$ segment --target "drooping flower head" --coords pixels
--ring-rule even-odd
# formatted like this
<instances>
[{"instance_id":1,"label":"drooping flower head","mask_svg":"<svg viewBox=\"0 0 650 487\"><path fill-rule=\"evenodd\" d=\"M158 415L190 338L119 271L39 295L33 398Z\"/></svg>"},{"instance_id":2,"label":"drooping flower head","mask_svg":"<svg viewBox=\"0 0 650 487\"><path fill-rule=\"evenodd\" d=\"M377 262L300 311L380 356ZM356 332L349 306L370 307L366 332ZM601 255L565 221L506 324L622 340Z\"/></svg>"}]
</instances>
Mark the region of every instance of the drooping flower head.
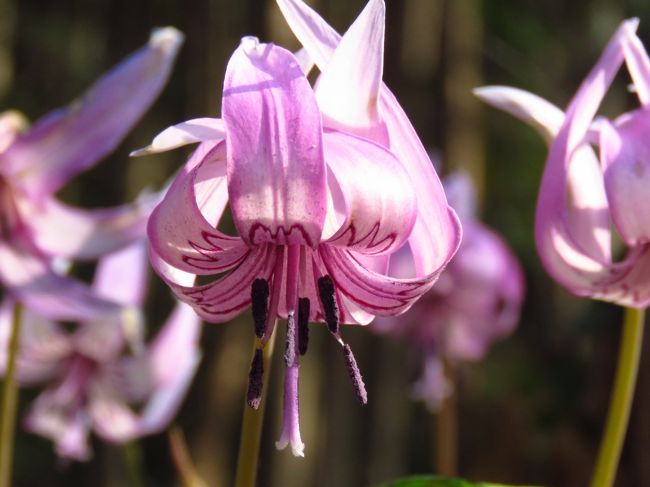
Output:
<instances>
[{"instance_id":1,"label":"drooping flower head","mask_svg":"<svg viewBox=\"0 0 650 487\"><path fill-rule=\"evenodd\" d=\"M79 99L66 108L57 110L38 120L31 128L13 111L0 115L0 284L12 297L37 313L53 319L81 320L119 312L119 306L95 296L88 287L73 279L56 273L52 264L56 260L94 259L125 246L144 235L147 218L155 202L155 198L143 197L133 205L87 211L62 204L54 195L74 175L90 168L115 148L157 96L167 79L182 39L182 33L170 27L154 31L147 46L136 52L102 78Z\"/></svg>"},{"instance_id":2,"label":"drooping flower head","mask_svg":"<svg viewBox=\"0 0 650 487\"><path fill-rule=\"evenodd\" d=\"M524 283L522 271L516 258L500 236L477 219L475 213L475 192L469 176L463 173L454 173L445 180L445 187L451 206L456 209L463 225L463 240L458 251L435 285L404 316L379 318L370 326L375 330L403 340L423 354L425 361L422 377L414 387L417 398L425 400L430 408L435 411L451 390L442 366L443 359L455 364L466 361L476 361L482 359L493 342L510 334L518 321L524 293ZM398 253L390 263L394 274L400 275L409 264Z\"/></svg>"},{"instance_id":3,"label":"drooping flower head","mask_svg":"<svg viewBox=\"0 0 650 487\"><path fill-rule=\"evenodd\" d=\"M100 260L93 285L95 296L123 306L126 310L117 318L101 319L79 323L75 331L69 332L61 325L27 309L24 315L16 371L20 385L44 387L29 410L25 423L28 430L53 440L58 456L76 460L87 460L91 454L88 437L91 430L106 441L120 444L145 435L158 432L165 428L174 415L194 375L200 356L198 345L200 321L189 305L179 303L150 344L144 344L142 304L146 289L147 261L145 244L141 241ZM0 369L5 366L7 345L11 323L12 301L6 300L0 308Z\"/></svg>"},{"instance_id":4,"label":"drooping flower head","mask_svg":"<svg viewBox=\"0 0 650 487\"><path fill-rule=\"evenodd\" d=\"M648 148L648 131L650 127L650 60L644 47L635 33L639 20L634 19L623 22L578 90L565 112L535 95L517 89L504 87L488 87L477 89L476 94L485 101L512 114L533 126L551 144L539 193L536 215L536 244L543 264L551 276L573 293L637 308L646 307L650 302L650 220L646 208L650 199L650 152ZM625 60L641 107L625 113L613 120L595 115L616 74ZM627 248L627 253L621 261L616 260L612 244L614 240L610 223ZM597 155L591 147L598 146Z\"/></svg>"},{"instance_id":5,"label":"drooping flower head","mask_svg":"<svg viewBox=\"0 0 650 487\"><path fill-rule=\"evenodd\" d=\"M287 319L284 426L278 448L290 444L294 455L304 454L298 426L298 359L307 349L308 322L324 322L340 344L359 400L366 403L366 392L352 352L341 336L340 323L369 323L375 315L396 315L408 309L432 284L455 251L460 240L460 227L455 213L447 205L442 187L426 154L402 110L381 82L383 49L384 5L382 0L372 0L343 38L301 2L288 2L301 11L287 18L306 49L300 59L281 47L246 36L229 60L224 83L221 119L196 119L167 129L138 154L156 152L192 142L202 142L149 220L149 230L154 266L180 299L192 305L200 316L211 322L225 322L251 306L260 348L270 339L277 318ZM398 279L387 276L388 256L402 246L409 246L416 271L410 278ZM259 404L261 387L261 350L257 350L251 368L248 401L254 408ZM215 229L228 204L239 236L229 236ZM305 51L322 71L314 91L305 76ZM213 282L194 286L196 275L217 275Z\"/></svg>"}]
</instances>

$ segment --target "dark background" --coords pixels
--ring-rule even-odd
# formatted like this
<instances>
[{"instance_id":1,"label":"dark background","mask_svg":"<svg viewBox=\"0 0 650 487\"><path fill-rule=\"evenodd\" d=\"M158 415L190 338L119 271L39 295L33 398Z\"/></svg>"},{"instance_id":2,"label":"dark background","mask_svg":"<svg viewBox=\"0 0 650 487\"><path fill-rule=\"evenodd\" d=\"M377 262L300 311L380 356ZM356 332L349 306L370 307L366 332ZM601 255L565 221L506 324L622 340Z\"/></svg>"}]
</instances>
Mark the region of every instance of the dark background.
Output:
<instances>
[{"instance_id":1,"label":"dark background","mask_svg":"<svg viewBox=\"0 0 650 487\"><path fill-rule=\"evenodd\" d=\"M613 306L574 298L547 278L535 253L532 236L535 199L545 157L545 146L533 131L508 116L480 105L469 90L484 83L513 85L535 92L563 108L622 19L639 15L641 39L650 41L650 4L642 0L608 1L564 0L387 0L387 22L385 79L406 110L426 147L437 148L444 162L443 173L461 167L471 172L480 187L483 219L504 235L524 265L528 290L521 323L513 336L493 348L484 362L464 366L459 375L459 473L468 478L498 482L572 487L586 485L599 443L615 363L621 313ZM218 115L225 64L241 37L250 34L294 49L298 47L273 1L70 0L0 0L0 95L3 107L21 110L32 120L78 96L95 78L145 42L152 26L174 25L187 35L171 80L160 99L113 156L63 190L62 199L87 206L102 206L130 200L145 186L158 187L185 161L183 150L130 161L128 151L143 146L164 127L190 118ZM337 345L322 328L313 327L311 348L301 367L301 418L307 458L297 459L273 448L281 426L281 363L274 364L262 449L259 485L278 487L361 487L402 475L431 472L434 455L435 420L422 405L409 400L409 384L418 375L418 359L401 345L360 328L346 330L366 380L370 402L365 408L357 404ZM231 324L204 326L204 360L176 423L185 431L197 468L210 486L232 486L252 332L248 314ZM50 443L18 429L15 486L127 486L123 451L94 440L95 458L89 463L67 465L55 459ZM617 486L650 485L650 356L643 359L639 383ZM177 485L165 434L142 440L140 449L147 486ZM340 31L344 31L364 5L363 0L322 0L309 2ZM172 305L168 291L152 276L153 295L149 303L149 322L154 331ZM622 75L603 110L612 115L633 105ZM25 391L20 398L23 413L35 391Z\"/></svg>"}]
</instances>

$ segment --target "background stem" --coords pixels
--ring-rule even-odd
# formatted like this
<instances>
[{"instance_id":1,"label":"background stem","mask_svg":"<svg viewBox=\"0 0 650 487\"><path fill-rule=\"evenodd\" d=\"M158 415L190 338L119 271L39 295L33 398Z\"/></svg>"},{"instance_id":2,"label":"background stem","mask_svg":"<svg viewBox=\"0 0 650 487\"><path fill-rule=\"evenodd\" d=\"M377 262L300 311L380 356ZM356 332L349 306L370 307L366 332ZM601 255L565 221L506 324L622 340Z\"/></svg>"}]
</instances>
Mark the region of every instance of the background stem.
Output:
<instances>
[{"instance_id":1,"label":"background stem","mask_svg":"<svg viewBox=\"0 0 650 487\"><path fill-rule=\"evenodd\" d=\"M249 407L244 400L244 409L238 457L235 483L235 487L254 487L256 481L258 466L258 461L266 399L269 386L271 363L275 339L275 333L273 333L263 349L263 357L264 383L262 391L262 398L259 408L255 410ZM259 340L255 339L253 351L259 346Z\"/></svg>"},{"instance_id":2,"label":"background stem","mask_svg":"<svg viewBox=\"0 0 650 487\"><path fill-rule=\"evenodd\" d=\"M11 332L8 348L6 370L3 386L2 395L2 401L0 405L0 487L11 487L11 482L15 431L16 408L18 392L15 370L16 366L16 360L19 346L20 328L22 317L22 305L19 303L15 303L13 308Z\"/></svg>"},{"instance_id":3,"label":"background stem","mask_svg":"<svg viewBox=\"0 0 650 487\"><path fill-rule=\"evenodd\" d=\"M590 487L611 487L614 482L628 423L635 387L642 344L645 309L625 308L625 314L616 375L611 397L606 425Z\"/></svg>"},{"instance_id":4,"label":"background stem","mask_svg":"<svg viewBox=\"0 0 650 487\"><path fill-rule=\"evenodd\" d=\"M450 388L449 395L443 400L437 416L436 457L436 474L442 476L453 477L458 474L457 456L458 446L458 421L457 384L455 367L448 360L444 359L443 363L445 376Z\"/></svg>"}]
</instances>

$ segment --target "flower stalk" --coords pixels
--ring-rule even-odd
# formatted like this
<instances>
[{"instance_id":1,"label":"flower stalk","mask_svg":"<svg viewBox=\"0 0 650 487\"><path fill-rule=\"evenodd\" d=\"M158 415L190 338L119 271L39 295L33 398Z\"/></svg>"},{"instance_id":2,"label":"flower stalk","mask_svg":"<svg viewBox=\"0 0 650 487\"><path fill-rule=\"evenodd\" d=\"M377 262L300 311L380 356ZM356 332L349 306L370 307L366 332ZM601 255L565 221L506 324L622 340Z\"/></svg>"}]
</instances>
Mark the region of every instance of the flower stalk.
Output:
<instances>
[{"instance_id":1,"label":"flower stalk","mask_svg":"<svg viewBox=\"0 0 650 487\"><path fill-rule=\"evenodd\" d=\"M0 487L11 487L11 480L13 457L13 453L15 430L16 407L18 392L15 370L19 344L20 330L22 318L22 305L19 303L15 303L13 308L11 333L10 337L5 376L3 384L2 399L0 406Z\"/></svg>"},{"instance_id":2,"label":"flower stalk","mask_svg":"<svg viewBox=\"0 0 650 487\"><path fill-rule=\"evenodd\" d=\"M436 416L437 420L436 451L435 463L436 469L435 474L447 477L455 477L458 472L457 462L458 440L458 406L456 388L457 386L455 366L447 359L443 361L445 377L447 382L450 386L449 391L445 398L441 401L440 408Z\"/></svg>"},{"instance_id":3,"label":"flower stalk","mask_svg":"<svg viewBox=\"0 0 650 487\"><path fill-rule=\"evenodd\" d=\"M270 371L275 339L275 333L273 333L262 350L262 354L263 372L267 379L261 393L261 399L258 407L255 409L249 406L245 400L244 404L244 408L235 482L235 487L255 487L258 468L258 461L266 399L269 383ZM254 342L254 353L259 348L260 340L256 338Z\"/></svg>"},{"instance_id":4,"label":"flower stalk","mask_svg":"<svg viewBox=\"0 0 650 487\"><path fill-rule=\"evenodd\" d=\"M625 311L622 336L620 344L616 376L610 402L607 421L590 487L611 487L614 482L628 423L635 387L642 345L645 309L638 309L627 307Z\"/></svg>"}]
</instances>

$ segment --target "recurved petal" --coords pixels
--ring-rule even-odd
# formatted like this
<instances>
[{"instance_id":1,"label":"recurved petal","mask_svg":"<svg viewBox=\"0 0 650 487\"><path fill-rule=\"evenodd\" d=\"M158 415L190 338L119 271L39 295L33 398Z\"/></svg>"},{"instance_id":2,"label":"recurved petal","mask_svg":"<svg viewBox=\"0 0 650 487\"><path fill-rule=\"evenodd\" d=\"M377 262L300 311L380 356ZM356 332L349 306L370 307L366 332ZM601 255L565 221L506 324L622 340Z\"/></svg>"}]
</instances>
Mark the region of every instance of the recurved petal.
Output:
<instances>
[{"instance_id":1,"label":"recurved petal","mask_svg":"<svg viewBox=\"0 0 650 487\"><path fill-rule=\"evenodd\" d=\"M144 238L119 251L107 255L99 260L93 284L93 288L100 296L122 304L141 305L143 301L146 289L148 270L147 248Z\"/></svg>"},{"instance_id":2,"label":"recurved petal","mask_svg":"<svg viewBox=\"0 0 650 487\"><path fill-rule=\"evenodd\" d=\"M393 154L381 146L370 141L337 131L327 131L324 135L325 156L330 172L328 182L334 206L344 218L335 234L327 240L328 244L349 248L361 253L372 254L380 254L393 251L400 247L410 235L416 216L416 203L411 181L402 164Z\"/></svg>"},{"instance_id":3,"label":"recurved petal","mask_svg":"<svg viewBox=\"0 0 650 487\"><path fill-rule=\"evenodd\" d=\"M372 129L376 129L382 123L378 111L379 94L382 84L385 17L385 6L383 0L371 0L341 39L336 49L319 77L315 90L317 100L324 118L324 124L329 127L342 129L364 136Z\"/></svg>"},{"instance_id":4,"label":"recurved petal","mask_svg":"<svg viewBox=\"0 0 650 487\"><path fill-rule=\"evenodd\" d=\"M280 244L305 244L315 248L320 239L326 211L326 176L323 157L321 116L311 88L296 59L290 52L271 44L261 44L254 38L245 38L229 61L224 86L222 111L227 133L228 187L231 208L236 226L243 240L250 244L269 242Z\"/></svg>"},{"instance_id":5,"label":"recurved petal","mask_svg":"<svg viewBox=\"0 0 650 487\"><path fill-rule=\"evenodd\" d=\"M524 90L505 86L485 86L473 90L473 94L486 103L510 114L533 127L549 145L559 131L564 120L564 112L554 105L540 97Z\"/></svg>"},{"instance_id":6,"label":"recurved petal","mask_svg":"<svg viewBox=\"0 0 650 487\"><path fill-rule=\"evenodd\" d=\"M68 277L55 274L46 262L32 255L21 252L5 244L0 241L0 279L13 299L21 302L27 308L44 317L55 320L63 320L82 321L95 319L114 318L123 310L121 305L101 298L88 287L80 282Z\"/></svg>"},{"instance_id":7,"label":"recurved petal","mask_svg":"<svg viewBox=\"0 0 650 487\"><path fill-rule=\"evenodd\" d=\"M17 138L10 148L3 154L3 164L9 165L12 174L34 198L55 192L74 175L90 167L115 148L157 96L168 78L175 57L183 38L182 34L174 28L168 27L153 31L148 45L136 52L103 77L85 93L83 97L66 108L55 111L36 122L33 128Z\"/></svg>"},{"instance_id":8,"label":"recurved petal","mask_svg":"<svg viewBox=\"0 0 650 487\"><path fill-rule=\"evenodd\" d=\"M34 242L41 251L51 256L67 259L96 259L103 255L117 250L145 236L147 220L154 206L161 198L157 195L146 194L133 203L111 208L87 210L70 206L50 197L46 197L40 201L21 198L19 202L24 222L29 228Z\"/></svg>"},{"instance_id":9,"label":"recurved petal","mask_svg":"<svg viewBox=\"0 0 650 487\"><path fill-rule=\"evenodd\" d=\"M619 124L615 127L604 120L601 124L601 137L600 141L601 159L605 168L604 176L607 195L612 219L616 228L624 242L631 246L650 241L650 213L641 209L647 208L650 203L650 148L647 141L650 136L650 110L642 109L631 113Z\"/></svg>"},{"instance_id":10,"label":"recurved petal","mask_svg":"<svg viewBox=\"0 0 650 487\"><path fill-rule=\"evenodd\" d=\"M638 37L633 31L633 29L628 29L624 44L623 45L625 61L633 81L636 92L640 102L643 106L647 106L650 102L650 60L644 46ZM632 19L632 25L636 20Z\"/></svg>"},{"instance_id":11,"label":"recurved petal","mask_svg":"<svg viewBox=\"0 0 650 487\"><path fill-rule=\"evenodd\" d=\"M221 144L204 143L199 146L182 171L176 178L160 204L153 211L148 224L148 233L152 249L170 265L180 270L199 275L212 274L229 269L241 262L249 250L240 238L228 236L220 232L215 228L228 201L226 174L225 145Z\"/></svg>"},{"instance_id":12,"label":"recurved petal","mask_svg":"<svg viewBox=\"0 0 650 487\"><path fill-rule=\"evenodd\" d=\"M222 120L213 118L199 118L186 121L167 128L155 137L150 145L144 148L136 150L129 154L133 157L142 156L171 150L186 145L205 141L220 142L225 138L225 128Z\"/></svg>"}]
</instances>

